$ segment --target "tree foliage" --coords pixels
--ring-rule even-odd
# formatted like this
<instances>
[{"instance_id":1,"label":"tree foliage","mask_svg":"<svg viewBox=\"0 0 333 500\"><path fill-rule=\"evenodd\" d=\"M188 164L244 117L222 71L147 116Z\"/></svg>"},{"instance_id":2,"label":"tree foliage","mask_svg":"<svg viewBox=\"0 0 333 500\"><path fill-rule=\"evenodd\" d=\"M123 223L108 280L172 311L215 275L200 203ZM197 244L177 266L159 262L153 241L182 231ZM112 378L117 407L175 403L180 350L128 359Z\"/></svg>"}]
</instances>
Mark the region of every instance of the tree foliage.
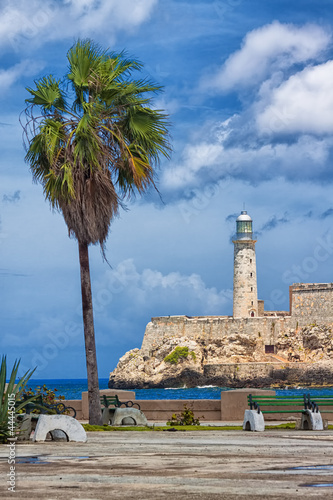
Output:
<instances>
[{"instance_id":1,"label":"tree foliage","mask_svg":"<svg viewBox=\"0 0 333 500\"><path fill-rule=\"evenodd\" d=\"M168 117L161 111L151 108L152 97L161 91L161 87L145 79L135 78L133 74L139 72L142 66L138 61L126 58L125 54L107 53L88 39L76 43L67 54L69 65L68 72L63 80L58 80L51 74L35 82L35 86L27 89L32 97L27 100L25 134L27 149L26 159L30 166L34 180L42 184L45 197L53 207L62 212L70 234L83 243L104 245L112 219L117 213L125 197L136 192L143 193L154 181L154 167L162 156L168 157L170 149L168 138Z\"/></svg>"}]
</instances>

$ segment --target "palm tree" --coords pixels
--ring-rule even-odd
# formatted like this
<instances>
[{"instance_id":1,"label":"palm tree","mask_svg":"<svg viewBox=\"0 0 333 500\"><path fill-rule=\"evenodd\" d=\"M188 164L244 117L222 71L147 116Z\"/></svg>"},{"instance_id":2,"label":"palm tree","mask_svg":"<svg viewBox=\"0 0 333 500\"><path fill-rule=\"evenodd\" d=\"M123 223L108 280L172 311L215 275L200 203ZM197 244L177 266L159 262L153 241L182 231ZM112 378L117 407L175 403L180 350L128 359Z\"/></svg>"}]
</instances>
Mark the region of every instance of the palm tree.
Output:
<instances>
[{"instance_id":1,"label":"palm tree","mask_svg":"<svg viewBox=\"0 0 333 500\"><path fill-rule=\"evenodd\" d=\"M77 41L67 54L69 65L68 72L62 81L56 80L51 74L35 82L34 88L27 88L31 96L26 102L24 133L27 152L25 160L29 163L34 181L42 184L45 197L53 208L61 212L67 225L69 234L78 240L81 281L82 303L89 398L89 423L100 424L101 418L89 263L88 248L90 244L100 244L104 258L105 245L111 222L118 212L125 198L133 194L145 192L150 186L154 186L154 168L161 156L169 158L168 126L167 115L162 111L151 108L152 95L161 91L161 87L145 79L134 79L132 75L143 67L138 61L126 58L124 53L117 54L104 51L90 40Z\"/></svg>"}]
</instances>

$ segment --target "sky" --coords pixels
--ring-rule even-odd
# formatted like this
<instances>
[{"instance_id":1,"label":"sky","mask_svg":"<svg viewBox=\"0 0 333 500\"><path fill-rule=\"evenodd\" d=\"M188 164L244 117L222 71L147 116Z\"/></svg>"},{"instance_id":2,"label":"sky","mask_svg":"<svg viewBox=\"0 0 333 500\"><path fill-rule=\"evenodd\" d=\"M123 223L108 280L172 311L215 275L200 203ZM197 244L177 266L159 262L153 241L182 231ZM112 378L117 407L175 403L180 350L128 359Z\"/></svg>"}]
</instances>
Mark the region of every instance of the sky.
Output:
<instances>
[{"instance_id":1,"label":"sky","mask_svg":"<svg viewBox=\"0 0 333 500\"><path fill-rule=\"evenodd\" d=\"M49 74L61 79L67 70L66 53L78 38L90 38L107 50L118 52L124 50L145 64L141 74L164 86L164 92L155 99L154 106L170 114L172 154L170 160L162 160L157 173L158 194L152 191L127 203L127 207L112 224L106 252L109 265L104 261L98 247L90 247L90 254L99 378L107 378L124 352L141 346L146 325L153 316L184 315L232 315L233 246L232 241L236 218L244 207L252 217L256 238L258 293L269 310L289 310L288 287L295 282L333 282L333 168L333 12L331 0L193 0L189 1L161 0L0 0L0 7L0 354L6 354L10 366L16 358L21 358L20 373L37 366L34 378L86 378L77 241L69 238L62 215L52 211L43 196L42 187L33 183L29 167L25 162L20 119L28 94L26 90L36 79Z\"/></svg>"}]
</instances>

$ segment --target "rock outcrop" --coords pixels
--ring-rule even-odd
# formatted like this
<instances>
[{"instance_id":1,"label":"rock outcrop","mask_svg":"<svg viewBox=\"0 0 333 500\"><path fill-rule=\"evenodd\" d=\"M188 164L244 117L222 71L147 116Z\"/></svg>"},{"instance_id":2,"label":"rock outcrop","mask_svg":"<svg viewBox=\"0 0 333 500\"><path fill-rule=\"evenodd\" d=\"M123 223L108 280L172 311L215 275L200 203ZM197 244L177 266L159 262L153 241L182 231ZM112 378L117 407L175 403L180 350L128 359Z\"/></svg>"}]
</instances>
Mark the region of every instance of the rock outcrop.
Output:
<instances>
[{"instance_id":1,"label":"rock outcrop","mask_svg":"<svg viewBox=\"0 0 333 500\"><path fill-rule=\"evenodd\" d=\"M139 388L192 387L203 385L220 385L230 387L239 387L250 386L255 387L297 385L333 385L333 343L332 324L319 326L311 325L303 328L285 330L276 338L274 354L266 354L261 336L254 338L243 333L227 335L219 339L208 341L190 339L186 336L163 339L151 352L149 356L139 349L134 349L126 353L120 360L115 370L110 374L109 387L127 389Z\"/></svg>"}]
</instances>

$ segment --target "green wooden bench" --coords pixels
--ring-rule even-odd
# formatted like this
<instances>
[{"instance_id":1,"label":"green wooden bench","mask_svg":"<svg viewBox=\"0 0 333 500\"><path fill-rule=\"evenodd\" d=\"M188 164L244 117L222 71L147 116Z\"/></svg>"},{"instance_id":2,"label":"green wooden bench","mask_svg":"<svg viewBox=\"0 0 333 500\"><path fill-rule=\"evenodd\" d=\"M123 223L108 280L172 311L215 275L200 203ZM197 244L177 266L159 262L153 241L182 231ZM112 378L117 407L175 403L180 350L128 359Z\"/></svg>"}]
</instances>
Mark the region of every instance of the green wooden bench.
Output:
<instances>
[{"instance_id":1,"label":"green wooden bench","mask_svg":"<svg viewBox=\"0 0 333 500\"><path fill-rule=\"evenodd\" d=\"M319 410L317 402L312 401L309 394L304 394L301 396L273 396L255 395L249 394L247 398L248 400L248 404L251 410L255 410L259 413L267 414L280 413L306 413L307 409L318 414Z\"/></svg>"},{"instance_id":2,"label":"green wooden bench","mask_svg":"<svg viewBox=\"0 0 333 500\"><path fill-rule=\"evenodd\" d=\"M76 411L73 407L67 406L64 403L60 402L51 405L44 402L42 396L38 396L32 401L31 401L24 406L23 411L27 414L33 413L48 414L60 414L72 416L74 419L76 416ZM24 395L21 399L17 401L18 404L25 400L30 399L30 396Z\"/></svg>"},{"instance_id":3,"label":"green wooden bench","mask_svg":"<svg viewBox=\"0 0 333 500\"><path fill-rule=\"evenodd\" d=\"M112 396L102 395L101 397L100 395L100 400L102 407L102 409L112 407L112 406L118 408L122 406L129 407L127 408L136 407L140 410L141 409L139 404L135 402L131 401L120 401L117 395Z\"/></svg>"}]
</instances>

